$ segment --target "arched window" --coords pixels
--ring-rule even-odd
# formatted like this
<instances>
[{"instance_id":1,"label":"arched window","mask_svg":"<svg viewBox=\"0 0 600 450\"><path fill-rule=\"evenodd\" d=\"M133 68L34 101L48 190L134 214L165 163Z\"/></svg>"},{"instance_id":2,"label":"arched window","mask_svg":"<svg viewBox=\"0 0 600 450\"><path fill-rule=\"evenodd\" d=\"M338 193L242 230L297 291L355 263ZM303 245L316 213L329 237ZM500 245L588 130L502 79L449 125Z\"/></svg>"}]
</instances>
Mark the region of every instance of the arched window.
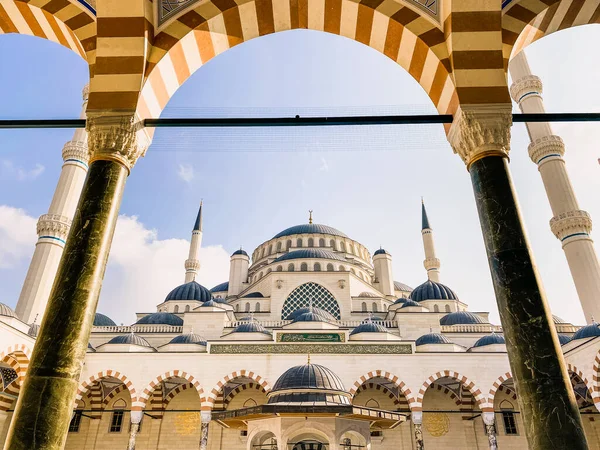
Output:
<instances>
[{"instance_id":1,"label":"arched window","mask_svg":"<svg viewBox=\"0 0 600 450\"><path fill-rule=\"evenodd\" d=\"M340 244L340 248L342 252L346 252L346 247L344 242L341 242Z\"/></svg>"},{"instance_id":2,"label":"arched window","mask_svg":"<svg viewBox=\"0 0 600 450\"><path fill-rule=\"evenodd\" d=\"M283 243L279 242L277 244L277 252L280 252L282 248L282 244Z\"/></svg>"},{"instance_id":3,"label":"arched window","mask_svg":"<svg viewBox=\"0 0 600 450\"><path fill-rule=\"evenodd\" d=\"M373 302L372 305L372 311L374 312L378 312L378 306L376 302Z\"/></svg>"},{"instance_id":4,"label":"arched window","mask_svg":"<svg viewBox=\"0 0 600 450\"><path fill-rule=\"evenodd\" d=\"M258 277L259 281L261 278L262 280L263 274L261 271L259 274L259 279Z\"/></svg>"},{"instance_id":5,"label":"arched window","mask_svg":"<svg viewBox=\"0 0 600 450\"><path fill-rule=\"evenodd\" d=\"M260 304L258 301L255 306L255 312L260 312Z\"/></svg>"},{"instance_id":6,"label":"arched window","mask_svg":"<svg viewBox=\"0 0 600 450\"><path fill-rule=\"evenodd\" d=\"M340 264L339 269L341 272L345 272L346 270L345 266L341 265Z\"/></svg>"},{"instance_id":7,"label":"arched window","mask_svg":"<svg viewBox=\"0 0 600 450\"><path fill-rule=\"evenodd\" d=\"M364 280L364 277L362 272L359 272L358 274L360 278Z\"/></svg>"},{"instance_id":8,"label":"arched window","mask_svg":"<svg viewBox=\"0 0 600 450\"><path fill-rule=\"evenodd\" d=\"M314 266L313 270L316 272L319 271L319 272L321 271L321 267L320 263L315 263Z\"/></svg>"},{"instance_id":9,"label":"arched window","mask_svg":"<svg viewBox=\"0 0 600 450\"><path fill-rule=\"evenodd\" d=\"M281 272L283 271L283 267L280 265L278 266L277 266L276 270L277 272Z\"/></svg>"},{"instance_id":10,"label":"arched window","mask_svg":"<svg viewBox=\"0 0 600 450\"><path fill-rule=\"evenodd\" d=\"M267 274L271 272L273 270L270 268L268 268L266 274L267 272Z\"/></svg>"},{"instance_id":11,"label":"arched window","mask_svg":"<svg viewBox=\"0 0 600 450\"><path fill-rule=\"evenodd\" d=\"M517 435L518 433L513 404L505 400L500 403L500 408L502 411L502 416L505 434L508 435Z\"/></svg>"},{"instance_id":12,"label":"arched window","mask_svg":"<svg viewBox=\"0 0 600 450\"><path fill-rule=\"evenodd\" d=\"M367 407L375 408L379 408L380 406L378 402L374 399L372 398L368 400L365 405Z\"/></svg>"},{"instance_id":13,"label":"arched window","mask_svg":"<svg viewBox=\"0 0 600 450\"><path fill-rule=\"evenodd\" d=\"M190 310L190 305L186 305L185 310L185 312L189 312Z\"/></svg>"},{"instance_id":14,"label":"arched window","mask_svg":"<svg viewBox=\"0 0 600 450\"><path fill-rule=\"evenodd\" d=\"M316 283L309 282L299 286L290 293L283 305L281 318L286 320L290 314L300 308L308 307L311 302L314 307L323 309L333 315L336 319L340 320L340 311L339 304L329 290Z\"/></svg>"},{"instance_id":15,"label":"arched window","mask_svg":"<svg viewBox=\"0 0 600 450\"><path fill-rule=\"evenodd\" d=\"M239 312L240 310L240 304L238 304L240 303L236 304L236 311Z\"/></svg>"},{"instance_id":16,"label":"arched window","mask_svg":"<svg viewBox=\"0 0 600 450\"><path fill-rule=\"evenodd\" d=\"M289 247L290 249L292 245L292 241L291 240L287 240L286 245L286 250L289 250Z\"/></svg>"},{"instance_id":17,"label":"arched window","mask_svg":"<svg viewBox=\"0 0 600 450\"><path fill-rule=\"evenodd\" d=\"M355 276L356 274L356 273L354 269L352 268L350 268L350 272L354 274Z\"/></svg>"},{"instance_id":18,"label":"arched window","mask_svg":"<svg viewBox=\"0 0 600 450\"><path fill-rule=\"evenodd\" d=\"M439 307L436 303L434 306L434 312L439 312Z\"/></svg>"},{"instance_id":19,"label":"arched window","mask_svg":"<svg viewBox=\"0 0 600 450\"><path fill-rule=\"evenodd\" d=\"M272 245L269 245L268 252L269 256L270 255L273 253L273 249Z\"/></svg>"},{"instance_id":20,"label":"arched window","mask_svg":"<svg viewBox=\"0 0 600 450\"><path fill-rule=\"evenodd\" d=\"M250 312L250 304L248 301L245 306L245 312Z\"/></svg>"},{"instance_id":21,"label":"arched window","mask_svg":"<svg viewBox=\"0 0 600 450\"><path fill-rule=\"evenodd\" d=\"M308 269L307 263L302 263L300 268L300 272L301 271L305 272L309 270Z\"/></svg>"},{"instance_id":22,"label":"arched window","mask_svg":"<svg viewBox=\"0 0 600 450\"><path fill-rule=\"evenodd\" d=\"M298 238L296 244L297 247L301 247L303 246L302 239L300 238Z\"/></svg>"},{"instance_id":23,"label":"arched window","mask_svg":"<svg viewBox=\"0 0 600 450\"><path fill-rule=\"evenodd\" d=\"M321 238L320 240L319 238L319 247L325 247L325 239Z\"/></svg>"},{"instance_id":24,"label":"arched window","mask_svg":"<svg viewBox=\"0 0 600 450\"><path fill-rule=\"evenodd\" d=\"M290 272L294 272L295 268L293 263L292 263L288 265L288 271Z\"/></svg>"},{"instance_id":25,"label":"arched window","mask_svg":"<svg viewBox=\"0 0 600 450\"><path fill-rule=\"evenodd\" d=\"M334 271L334 267L333 264L329 263L328 265L327 263L327 270L328 272L332 272Z\"/></svg>"},{"instance_id":26,"label":"arched window","mask_svg":"<svg viewBox=\"0 0 600 450\"><path fill-rule=\"evenodd\" d=\"M250 407L257 406L257 402L254 399L250 398L244 402L243 407Z\"/></svg>"},{"instance_id":27,"label":"arched window","mask_svg":"<svg viewBox=\"0 0 600 450\"><path fill-rule=\"evenodd\" d=\"M111 423L110 427L109 432L113 433L117 433L122 431L124 418L124 410L126 407L126 402L122 399L118 399L113 405L112 409L114 410L111 419Z\"/></svg>"},{"instance_id":28,"label":"arched window","mask_svg":"<svg viewBox=\"0 0 600 450\"><path fill-rule=\"evenodd\" d=\"M336 245L335 244L335 240L331 239L330 242L330 247L335 250L337 249Z\"/></svg>"},{"instance_id":29,"label":"arched window","mask_svg":"<svg viewBox=\"0 0 600 450\"><path fill-rule=\"evenodd\" d=\"M445 306L445 312L451 312L450 306L447 304Z\"/></svg>"},{"instance_id":30,"label":"arched window","mask_svg":"<svg viewBox=\"0 0 600 450\"><path fill-rule=\"evenodd\" d=\"M178 313L179 311L179 305L175 305L174 309L174 313Z\"/></svg>"},{"instance_id":31,"label":"arched window","mask_svg":"<svg viewBox=\"0 0 600 450\"><path fill-rule=\"evenodd\" d=\"M308 247L314 247L314 242L313 238L309 238L308 241Z\"/></svg>"},{"instance_id":32,"label":"arched window","mask_svg":"<svg viewBox=\"0 0 600 450\"><path fill-rule=\"evenodd\" d=\"M367 304L366 302L362 302L362 312L366 312L368 311L367 308Z\"/></svg>"},{"instance_id":33,"label":"arched window","mask_svg":"<svg viewBox=\"0 0 600 450\"><path fill-rule=\"evenodd\" d=\"M267 249L263 247L262 252L262 257L265 257L266 250Z\"/></svg>"}]
</instances>

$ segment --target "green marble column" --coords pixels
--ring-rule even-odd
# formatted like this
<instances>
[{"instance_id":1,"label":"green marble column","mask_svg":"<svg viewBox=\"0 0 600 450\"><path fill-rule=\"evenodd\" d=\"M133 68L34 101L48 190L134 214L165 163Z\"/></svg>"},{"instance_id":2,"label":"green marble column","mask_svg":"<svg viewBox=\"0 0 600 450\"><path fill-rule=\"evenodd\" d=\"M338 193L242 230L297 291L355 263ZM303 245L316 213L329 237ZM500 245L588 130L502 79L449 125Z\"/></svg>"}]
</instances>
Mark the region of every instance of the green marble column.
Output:
<instances>
[{"instance_id":1,"label":"green marble column","mask_svg":"<svg viewBox=\"0 0 600 450\"><path fill-rule=\"evenodd\" d=\"M533 450L582 450L588 448L576 402L571 386L553 322L525 233L506 158L498 155L493 155L474 160L469 167L490 268L511 367L517 391L529 447Z\"/></svg>"},{"instance_id":2,"label":"green marble column","mask_svg":"<svg viewBox=\"0 0 600 450\"><path fill-rule=\"evenodd\" d=\"M24 383L17 403L5 445L4 450L58 450L64 448L80 376L115 227L128 170L127 166L113 160L98 160L91 163L61 261Z\"/></svg>"}]
</instances>

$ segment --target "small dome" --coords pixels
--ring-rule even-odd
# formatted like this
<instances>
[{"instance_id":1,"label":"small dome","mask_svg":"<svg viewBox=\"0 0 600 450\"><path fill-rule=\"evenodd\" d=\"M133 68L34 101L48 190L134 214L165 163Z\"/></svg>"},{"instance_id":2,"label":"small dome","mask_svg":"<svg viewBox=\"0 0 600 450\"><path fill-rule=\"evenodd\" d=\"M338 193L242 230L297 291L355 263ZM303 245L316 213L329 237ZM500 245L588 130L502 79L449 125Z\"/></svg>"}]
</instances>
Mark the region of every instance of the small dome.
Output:
<instances>
[{"instance_id":1,"label":"small dome","mask_svg":"<svg viewBox=\"0 0 600 450\"><path fill-rule=\"evenodd\" d=\"M377 323L371 321L365 322L356 327L350 332L350 336L357 334L366 332L369 333L386 333L389 331L385 327Z\"/></svg>"},{"instance_id":2,"label":"small dome","mask_svg":"<svg viewBox=\"0 0 600 450\"><path fill-rule=\"evenodd\" d=\"M87 349L93 351L91 352L95 352L96 351L94 347L91 345L92 344L88 342L88 344Z\"/></svg>"},{"instance_id":3,"label":"small dome","mask_svg":"<svg viewBox=\"0 0 600 450\"><path fill-rule=\"evenodd\" d=\"M493 333L491 334L483 337L477 340L473 346L474 347L481 347L489 345L501 344L505 344L505 338L500 334Z\"/></svg>"},{"instance_id":4,"label":"small dome","mask_svg":"<svg viewBox=\"0 0 600 450\"><path fill-rule=\"evenodd\" d=\"M336 321L336 318L332 314L325 310L317 307L312 306L312 307L306 307L300 308L296 310L289 314L286 320L290 320L294 321L298 317L305 313L310 312L312 308L312 312L320 315L324 317L329 321Z\"/></svg>"},{"instance_id":5,"label":"small dome","mask_svg":"<svg viewBox=\"0 0 600 450\"><path fill-rule=\"evenodd\" d=\"M572 340L573 339L569 336L568 335L559 333L558 336L559 341L561 346L566 344Z\"/></svg>"},{"instance_id":6,"label":"small dome","mask_svg":"<svg viewBox=\"0 0 600 450\"><path fill-rule=\"evenodd\" d=\"M253 320L239 325L234 329L234 332L247 333L254 332L266 334L272 334L267 330L265 329L263 325Z\"/></svg>"},{"instance_id":7,"label":"small dome","mask_svg":"<svg viewBox=\"0 0 600 450\"><path fill-rule=\"evenodd\" d=\"M206 339L199 335L192 332L180 335L179 335L172 339L168 344L193 344L202 345L206 346Z\"/></svg>"},{"instance_id":8,"label":"small dome","mask_svg":"<svg viewBox=\"0 0 600 450\"><path fill-rule=\"evenodd\" d=\"M394 303L395 305L398 304L402 304L407 303L405 302L409 299L402 297L398 298Z\"/></svg>"},{"instance_id":9,"label":"small dome","mask_svg":"<svg viewBox=\"0 0 600 450\"><path fill-rule=\"evenodd\" d=\"M34 338L37 338L40 329L40 325L35 323L32 323L28 331L28 335Z\"/></svg>"},{"instance_id":10,"label":"small dome","mask_svg":"<svg viewBox=\"0 0 600 450\"><path fill-rule=\"evenodd\" d=\"M308 363L304 365L296 366L289 369L278 378L271 392L274 393L278 391L289 390L319 389L346 392L343 384L340 378L331 370L321 365Z\"/></svg>"},{"instance_id":11,"label":"small dome","mask_svg":"<svg viewBox=\"0 0 600 450\"><path fill-rule=\"evenodd\" d=\"M137 335L132 332L126 335L120 335L115 337L110 340L107 344L121 344L136 345L146 347L151 347L147 340Z\"/></svg>"},{"instance_id":12,"label":"small dome","mask_svg":"<svg viewBox=\"0 0 600 450\"><path fill-rule=\"evenodd\" d=\"M165 301L185 300L197 301L204 302L210 300L212 296L210 291L206 288L195 281L191 281L177 287L170 292L166 297Z\"/></svg>"},{"instance_id":13,"label":"small dome","mask_svg":"<svg viewBox=\"0 0 600 450\"><path fill-rule=\"evenodd\" d=\"M221 308L222 310L222 306L223 302L217 302L216 299L212 299L208 301L203 303L204 304L200 305L200 308L205 307L214 307Z\"/></svg>"},{"instance_id":14,"label":"small dome","mask_svg":"<svg viewBox=\"0 0 600 450\"><path fill-rule=\"evenodd\" d=\"M293 323L302 322L331 322L331 319L325 315L322 314L311 307L309 307L309 310L297 316L293 319Z\"/></svg>"},{"instance_id":15,"label":"small dome","mask_svg":"<svg viewBox=\"0 0 600 450\"><path fill-rule=\"evenodd\" d=\"M262 293L258 292L253 292L241 297L244 298L264 298L264 296Z\"/></svg>"},{"instance_id":16,"label":"small dome","mask_svg":"<svg viewBox=\"0 0 600 450\"><path fill-rule=\"evenodd\" d=\"M157 312L152 314L147 315L139 319L136 323L136 325L144 325L149 324L156 325L160 324L164 325L179 326L183 325L183 319L174 314L166 312Z\"/></svg>"},{"instance_id":17,"label":"small dome","mask_svg":"<svg viewBox=\"0 0 600 450\"><path fill-rule=\"evenodd\" d=\"M556 324L564 324L567 322L558 316L552 315L553 321Z\"/></svg>"},{"instance_id":18,"label":"small dome","mask_svg":"<svg viewBox=\"0 0 600 450\"><path fill-rule=\"evenodd\" d=\"M440 325L448 325L471 324L482 324L486 323L481 317L477 315L467 311L457 311L443 316L440 320Z\"/></svg>"},{"instance_id":19,"label":"small dome","mask_svg":"<svg viewBox=\"0 0 600 450\"><path fill-rule=\"evenodd\" d=\"M94 317L93 326L116 326L116 323L111 319L107 316L100 313L96 313Z\"/></svg>"},{"instance_id":20,"label":"small dome","mask_svg":"<svg viewBox=\"0 0 600 450\"><path fill-rule=\"evenodd\" d=\"M410 299L407 299L402 306L401 309L409 307L421 307L421 305L414 301Z\"/></svg>"},{"instance_id":21,"label":"small dome","mask_svg":"<svg viewBox=\"0 0 600 450\"><path fill-rule=\"evenodd\" d=\"M240 249L236 251L231 255L233 256L238 255L242 255L247 257L249 256L246 251L242 250L244 249Z\"/></svg>"},{"instance_id":22,"label":"small dome","mask_svg":"<svg viewBox=\"0 0 600 450\"><path fill-rule=\"evenodd\" d=\"M403 283L398 281L394 281L394 289L400 291L406 292L410 292L413 291L413 288Z\"/></svg>"},{"instance_id":23,"label":"small dome","mask_svg":"<svg viewBox=\"0 0 600 450\"><path fill-rule=\"evenodd\" d=\"M224 298L219 297L215 297L211 300L213 301L220 304L227 304L227 300Z\"/></svg>"},{"instance_id":24,"label":"small dome","mask_svg":"<svg viewBox=\"0 0 600 450\"><path fill-rule=\"evenodd\" d=\"M439 333L435 333L431 332L420 337L415 341L415 345L418 346L430 344L450 344L452 343L448 338L443 335Z\"/></svg>"},{"instance_id":25,"label":"small dome","mask_svg":"<svg viewBox=\"0 0 600 450\"><path fill-rule=\"evenodd\" d=\"M229 287L229 281L219 284L211 289L210 290L211 294L213 292L221 292L228 291Z\"/></svg>"},{"instance_id":26,"label":"small dome","mask_svg":"<svg viewBox=\"0 0 600 450\"><path fill-rule=\"evenodd\" d=\"M9 307L3 303L0 303L0 316L10 317L15 318L17 318L17 316L13 309Z\"/></svg>"},{"instance_id":27,"label":"small dome","mask_svg":"<svg viewBox=\"0 0 600 450\"><path fill-rule=\"evenodd\" d=\"M271 239L275 239L279 238L299 234L324 234L343 237L347 237L344 233L332 227L324 225L316 224L301 224L285 229L276 235Z\"/></svg>"},{"instance_id":28,"label":"small dome","mask_svg":"<svg viewBox=\"0 0 600 450\"><path fill-rule=\"evenodd\" d=\"M424 283L416 287L410 294L410 298L418 302L426 300L457 300L458 298L456 294L448 287L440 283L429 280Z\"/></svg>"},{"instance_id":29,"label":"small dome","mask_svg":"<svg viewBox=\"0 0 600 450\"><path fill-rule=\"evenodd\" d=\"M359 298L360 297L378 298L381 297L376 294L371 292L366 292L366 291L359 294Z\"/></svg>"},{"instance_id":30,"label":"small dome","mask_svg":"<svg viewBox=\"0 0 600 450\"><path fill-rule=\"evenodd\" d=\"M376 251L375 251L373 256L376 256L382 254L390 254L387 251L381 248Z\"/></svg>"},{"instance_id":31,"label":"small dome","mask_svg":"<svg viewBox=\"0 0 600 450\"><path fill-rule=\"evenodd\" d=\"M329 250L319 249L303 249L289 252L285 254L274 260L274 263L280 262L288 260L301 259L326 259L337 260L341 261L348 262L344 257Z\"/></svg>"},{"instance_id":32,"label":"small dome","mask_svg":"<svg viewBox=\"0 0 600 450\"><path fill-rule=\"evenodd\" d=\"M575 340L600 336L600 327L598 323L594 322L588 325L581 328L573 335L572 340Z\"/></svg>"}]
</instances>

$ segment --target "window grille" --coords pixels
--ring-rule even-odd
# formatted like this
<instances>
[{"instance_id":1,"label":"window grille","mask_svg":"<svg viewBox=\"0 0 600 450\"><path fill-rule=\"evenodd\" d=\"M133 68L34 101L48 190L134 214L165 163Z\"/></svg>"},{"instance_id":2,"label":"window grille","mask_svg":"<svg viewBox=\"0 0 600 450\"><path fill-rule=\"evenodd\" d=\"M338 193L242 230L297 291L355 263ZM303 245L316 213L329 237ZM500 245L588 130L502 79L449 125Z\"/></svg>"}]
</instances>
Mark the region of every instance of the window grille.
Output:
<instances>
[{"instance_id":1,"label":"window grille","mask_svg":"<svg viewBox=\"0 0 600 450\"><path fill-rule=\"evenodd\" d=\"M505 434L508 435L518 435L514 412L510 411L503 411L502 414L504 426Z\"/></svg>"},{"instance_id":2,"label":"window grille","mask_svg":"<svg viewBox=\"0 0 600 450\"><path fill-rule=\"evenodd\" d=\"M124 411L114 411L112 416L111 423L109 431L112 433L122 432L122 427L124 415Z\"/></svg>"},{"instance_id":3,"label":"window grille","mask_svg":"<svg viewBox=\"0 0 600 450\"><path fill-rule=\"evenodd\" d=\"M82 416L82 411L76 409L75 413L72 418L69 427L69 432L79 432L80 425Z\"/></svg>"},{"instance_id":4,"label":"window grille","mask_svg":"<svg viewBox=\"0 0 600 450\"><path fill-rule=\"evenodd\" d=\"M335 298L327 289L316 283L311 282L298 286L288 297L284 303L282 311L282 319L286 319L293 312L300 308L307 307L312 303L312 306L325 310L332 314L336 319L340 320L340 310L339 305Z\"/></svg>"}]
</instances>

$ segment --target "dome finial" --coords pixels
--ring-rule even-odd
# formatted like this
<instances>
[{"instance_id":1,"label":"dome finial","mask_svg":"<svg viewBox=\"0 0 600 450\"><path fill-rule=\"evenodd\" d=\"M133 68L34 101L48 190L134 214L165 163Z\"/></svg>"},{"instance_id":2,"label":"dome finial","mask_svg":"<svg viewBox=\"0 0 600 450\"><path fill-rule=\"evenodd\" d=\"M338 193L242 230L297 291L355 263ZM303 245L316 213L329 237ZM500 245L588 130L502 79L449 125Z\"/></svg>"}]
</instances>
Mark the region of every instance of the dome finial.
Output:
<instances>
[{"instance_id":1,"label":"dome finial","mask_svg":"<svg viewBox=\"0 0 600 450\"><path fill-rule=\"evenodd\" d=\"M313 223L313 219L312 216L313 210L309 210L309 224L312 224Z\"/></svg>"},{"instance_id":2,"label":"dome finial","mask_svg":"<svg viewBox=\"0 0 600 450\"><path fill-rule=\"evenodd\" d=\"M34 325L37 321L39 314L36 314L36 315L34 319L33 323ZM593 317L592 320L593 322Z\"/></svg>"},{"instance_id":3,"label":"dome finial","mask_svg":"<svg viewBox=\"0 0 600 450\"><path fill-rule=\"evenodd\" d=\"M307 364L311 364L310 355L310 353L308 353L307 356Z\"/></svg>"}]
</instances>

